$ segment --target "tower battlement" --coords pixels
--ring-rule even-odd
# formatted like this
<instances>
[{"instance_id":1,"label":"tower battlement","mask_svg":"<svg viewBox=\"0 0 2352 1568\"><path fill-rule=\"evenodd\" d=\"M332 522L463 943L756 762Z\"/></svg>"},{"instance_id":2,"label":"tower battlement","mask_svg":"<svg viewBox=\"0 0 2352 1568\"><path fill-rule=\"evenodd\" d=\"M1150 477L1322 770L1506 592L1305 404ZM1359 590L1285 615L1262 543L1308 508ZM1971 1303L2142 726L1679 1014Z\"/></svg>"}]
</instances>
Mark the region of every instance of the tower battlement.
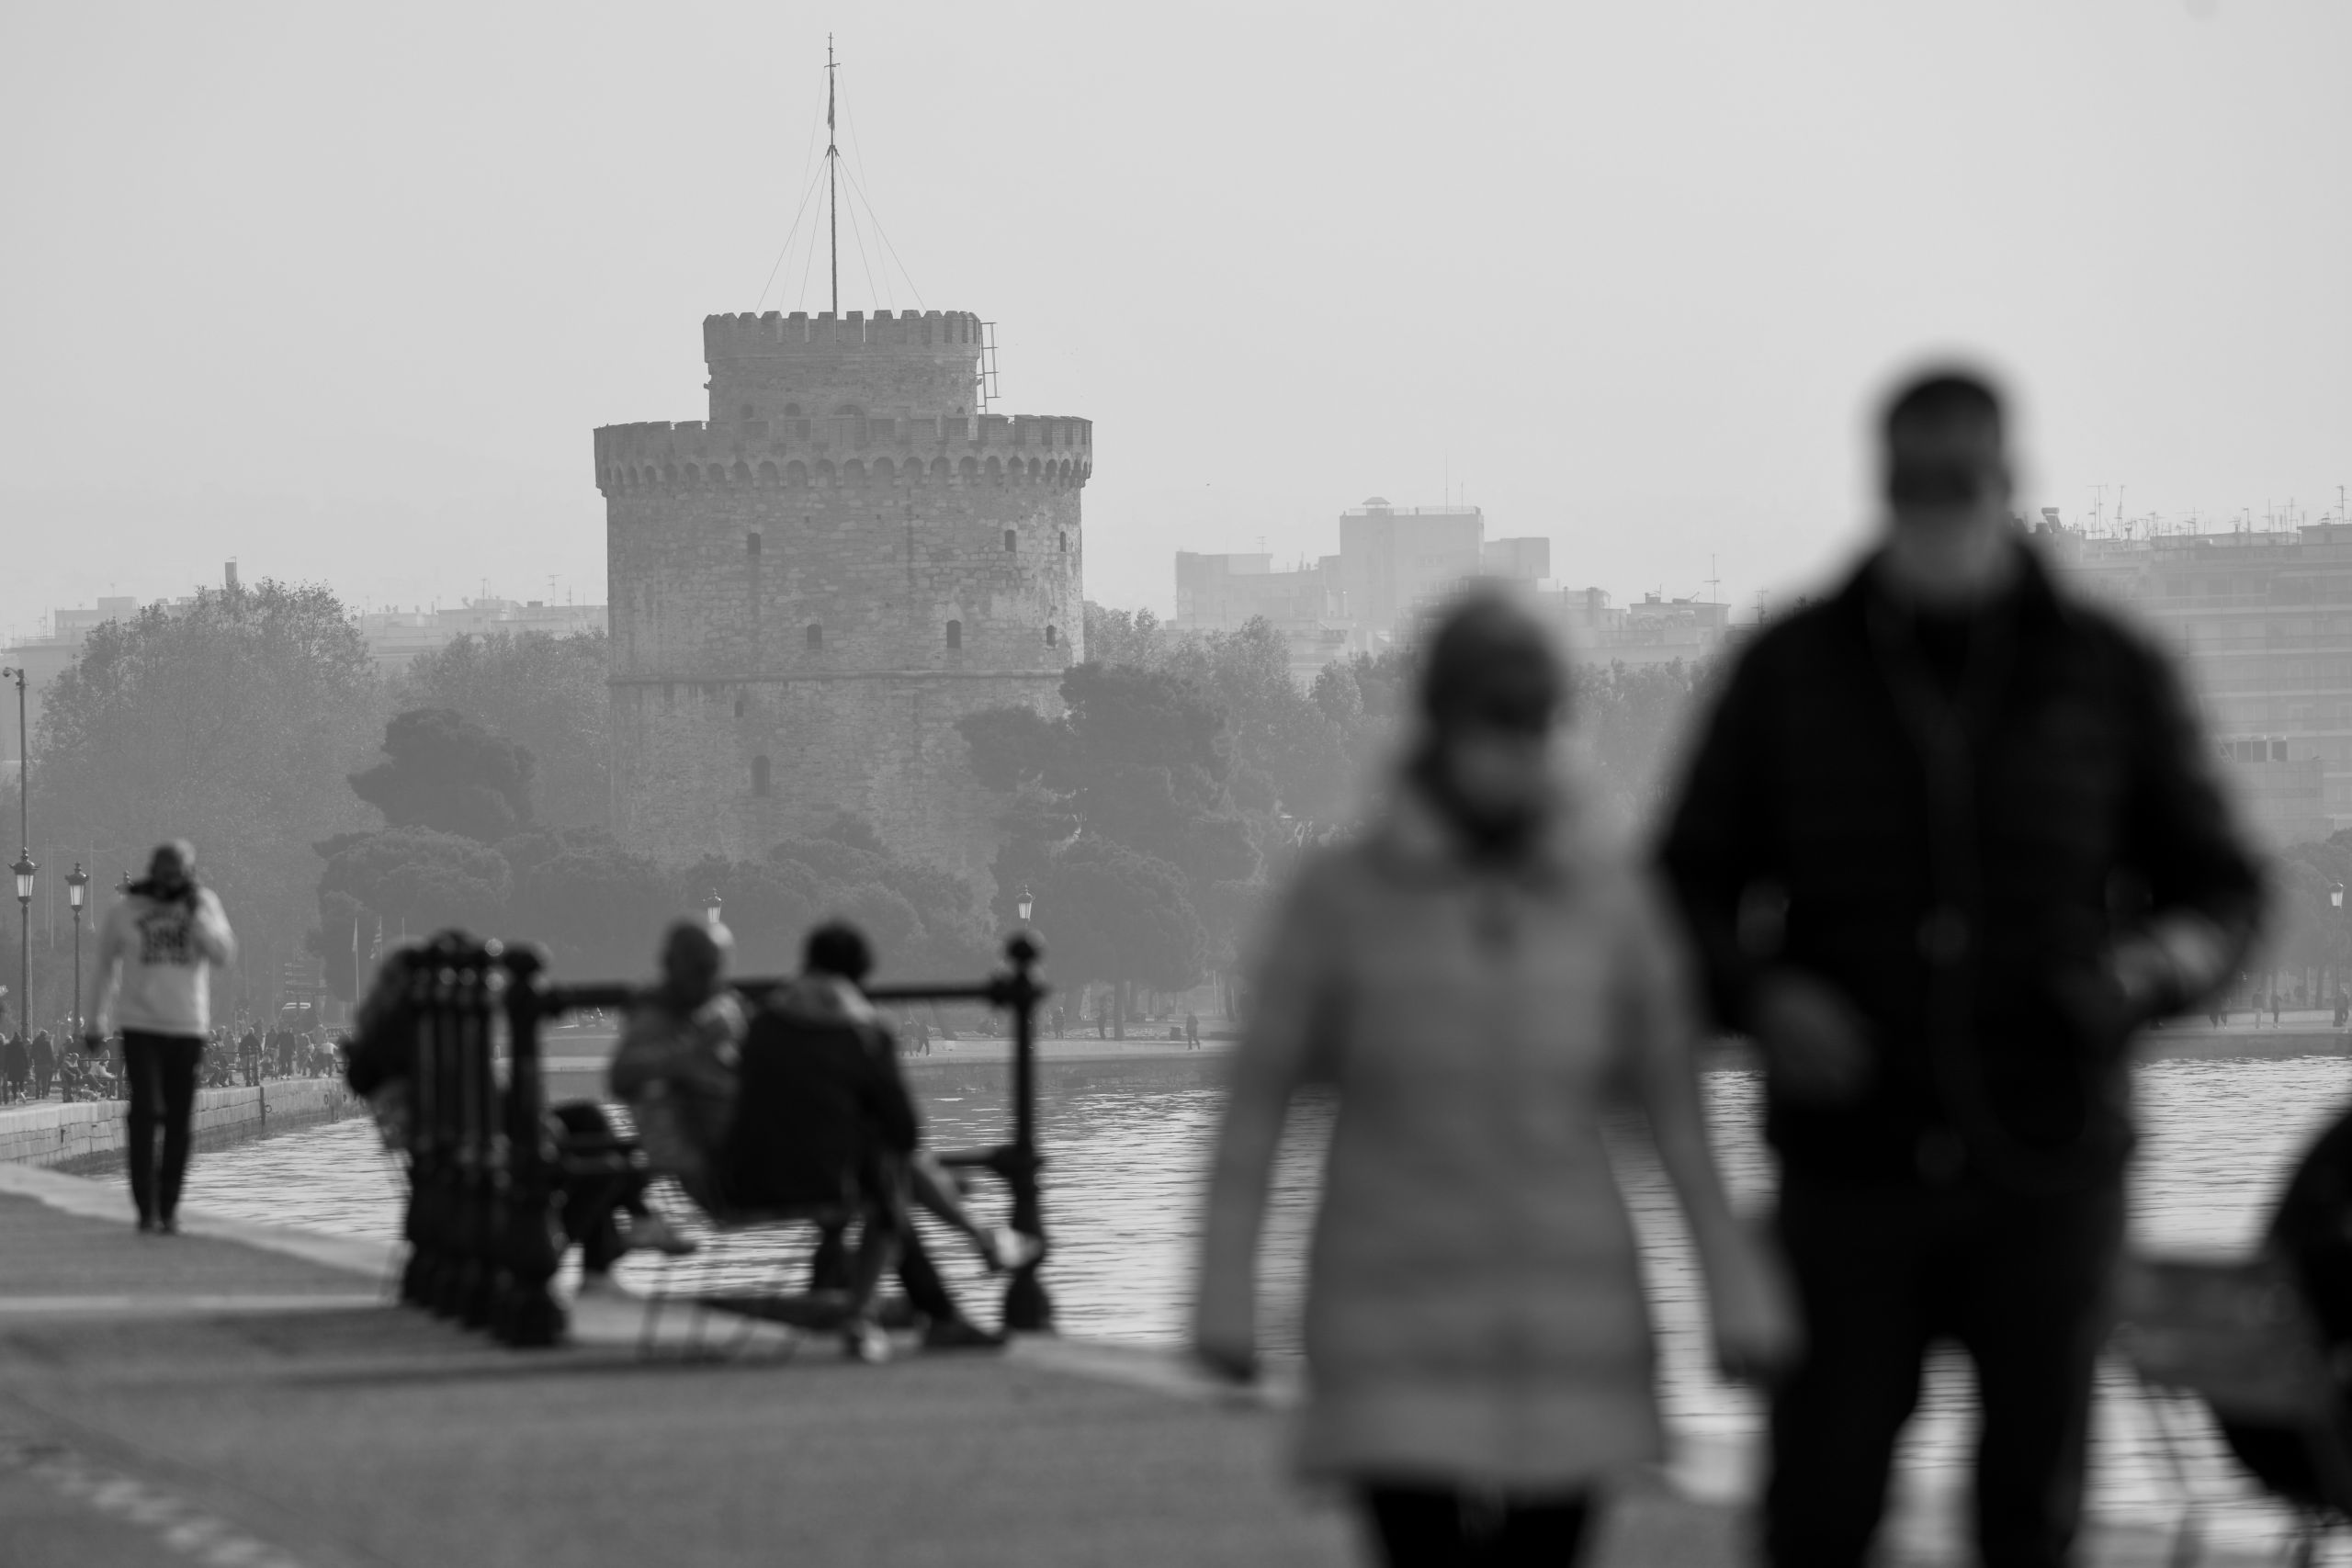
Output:
<instances>
[{"instance_id":1,"label":"tower battlement","mask_svg":"<svg viewBox=\"0 0 2352 1568\"><path fill-rule=\"evenodd\" d=\"M749 355L786 355L807 349L827 352L853 348L967 348L976 355L981 344L981 321L975 313L960 311L848 312L837 318L833 312L769 312L717 313L706 317L704 325L707 359L712 362Z\"/></svg>"},{"instance_id":2,"label":"tower battlement","mask_svg":"<svg viewBox=\"0 0 2352 1568\"><path fill-rule=\"evenodd\" d=\"M777 421L882 414L968 416L978 409L983 332L978 317L959 311L786 314L774 312L711 315L703 322L712 422Z\"/></svg>"},{"instance_id":3,"label":"tower battlement","mask_svg":"<svg viewBox=\"0 0 2352 1568\"><path fill-rule=\"evenodd\" d=\"M607 495L642 489L735 485L905 484L963 482L1038 483L1080 488L1091 474L1091 421L1066 416L943 415L920 418L840 417L720 422L639 423L602 427L594 432L595 483Z\"/></svg>"}]
</instances>

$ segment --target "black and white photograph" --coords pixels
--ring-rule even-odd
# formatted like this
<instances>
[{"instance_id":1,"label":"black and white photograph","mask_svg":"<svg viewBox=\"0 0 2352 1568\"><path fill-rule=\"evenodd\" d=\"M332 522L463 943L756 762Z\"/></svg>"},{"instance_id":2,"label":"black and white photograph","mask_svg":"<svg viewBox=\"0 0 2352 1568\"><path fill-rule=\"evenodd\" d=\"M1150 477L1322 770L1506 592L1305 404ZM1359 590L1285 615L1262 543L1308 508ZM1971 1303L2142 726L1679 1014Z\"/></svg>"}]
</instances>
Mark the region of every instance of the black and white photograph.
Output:
<instances>
[{"instance_id":1,"label":"black and white photograph","mask_svg":"<svg viewBox=\"0 0 2352 1568\"><path fill-rule=\"evenodd\" d=\"M0 897L0 1568L2352 1568L2352 6L2340 0L1396 0L814 6L770 0L0 0L0 845L16 908Z\"/></svg>"}]
</instances>

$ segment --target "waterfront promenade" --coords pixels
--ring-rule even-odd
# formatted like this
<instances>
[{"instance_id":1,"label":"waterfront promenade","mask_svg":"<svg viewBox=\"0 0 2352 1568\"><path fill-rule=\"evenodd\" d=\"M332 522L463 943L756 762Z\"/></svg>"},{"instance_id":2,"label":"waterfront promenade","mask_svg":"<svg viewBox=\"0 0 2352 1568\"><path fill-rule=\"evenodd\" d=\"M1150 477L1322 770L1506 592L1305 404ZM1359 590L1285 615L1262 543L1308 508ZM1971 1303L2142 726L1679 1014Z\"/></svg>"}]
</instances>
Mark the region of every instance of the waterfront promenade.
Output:
<instances>
[{"instance_id":1,"label":"waterfront promenade","mask_svg":"<svg viewBox=\"0 0 2352 1568\"><path fill-rule=\"evenodd\" d=\"M1352 1529L1341 1510L1282 1478L1280 1395L1238 1400L1203 1386L1170 1356L1049 1338L1025 1342L1005 1357L907 1358L877 1370L845 1364L829 1344L769 1337L727 1365L639 1358L634 1305L610 1302L581 1314L575 1343L554 1352L515 1352L384 1301L394 1247L184 1213L184 1237L139 1237L117 1192L99 1183L16 1166L0 1175L0 1503L11 1564L412 1565L718 1563L1027 1564L1355 1563ZM1662 1479L1634 1492L1613 1511L1600 1562L1623 1568L1711 1568L1745 1562L1737 1499L1694 1496ZM2102 1564L2162 1562L2159 1531L2103 1529L2095 1560ZM1962 1561L1914 1529L1895 1562ZM1700 1456L1700 1470L1738 1471L1736 1456Z\"/></svg>"}]
</instances>

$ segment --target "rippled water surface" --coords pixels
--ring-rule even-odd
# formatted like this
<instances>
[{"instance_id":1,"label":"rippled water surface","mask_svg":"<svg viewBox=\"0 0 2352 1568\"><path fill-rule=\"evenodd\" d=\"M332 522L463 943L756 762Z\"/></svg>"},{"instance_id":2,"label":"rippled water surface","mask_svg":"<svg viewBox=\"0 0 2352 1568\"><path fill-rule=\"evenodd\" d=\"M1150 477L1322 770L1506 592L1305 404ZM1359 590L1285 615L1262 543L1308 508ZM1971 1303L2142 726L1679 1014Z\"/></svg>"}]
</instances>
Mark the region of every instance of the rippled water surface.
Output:
<instances>
[{"instance_id":1,"label":"rippled water surface","mask_svg":"<svg viewBox=\"0 0 2352 1568\"><path fill-rule=\"evenodd\" d=\"M1075 1335L1166 1345L1181 1335L1206 1150L1218 1104L1194 1062L1160 1077L1133 1069L1057 1087L1050 1070L1040 1109L1040 1141L1050 1158L1046 1203L1055 1247L1047 1273L1061 1326ZM2228 1252L2249 1247L2294 1156L2352 1095L2352 1064L2338 1056L2293 1059L2165 1062L2143 1066L2137 1080L2145 1139L2135 1168L2132 1218L2134 1247L2161 1252ZM198 1156L189 1202L253 1218L347 1234L390 1236L399 1232L400 1178L364 1121L350 1121ZM1759 1416L1751 1396L1716 1382L1707 1365L1696 1279L1664 1180L1634 1139L1620 1141L1622 1177L1643 1238L1645 1269L1658 1316L1664 1403L1681 1431L1729 1437L1753 1433ZM1310 1101L1296 1115L1277 1174L1267 1247L1268 1332L1278 1343L1295 1343L1304 1248L1330 1111ZM2175 1494L2157 1468L2143 1412L2111 1369L2103 1382L2095 1503L2146 1514ZM1758 1210L1770 1198L1772 1166L1757 1133L1758 1085L1753 1074L1718 1070L1706 1078L1711 1123L1723 1164L1741 1206ZM1967 1454L1964 1366L1950 1359L1935 1367L1905 1463L1915 1485L1952 1479ZM1006 1100L992 1089L933 1089L925 1095L930 1142L941 1149L993 1143L1006 1134ZM934 1250L959 1293L988 1314L994 1292L965 1247L933 1233ZM2209 1455L2200 1480L2242 1499L2224 1517L2224 1534L2247 1534L2276 1524ZM717 1278L775 1266L775 1243L728 1237L704 1263ZM1001 1196L984 1189L979 1201L1001 1216Z\"/></svg>"}]
</instances>

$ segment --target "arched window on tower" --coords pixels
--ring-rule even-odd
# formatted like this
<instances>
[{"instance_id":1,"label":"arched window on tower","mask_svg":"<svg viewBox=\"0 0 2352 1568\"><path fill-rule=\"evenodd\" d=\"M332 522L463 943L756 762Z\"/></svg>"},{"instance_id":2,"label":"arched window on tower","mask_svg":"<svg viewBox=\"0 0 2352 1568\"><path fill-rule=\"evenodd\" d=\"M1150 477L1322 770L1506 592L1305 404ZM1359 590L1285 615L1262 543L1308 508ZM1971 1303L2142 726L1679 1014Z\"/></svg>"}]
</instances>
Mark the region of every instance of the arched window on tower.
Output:
<instances>
[{"instance_id":1,"label":"arched window on tower","mask_svg":"<svg viewBox=\"0 0 2352 1568\"><path fill-rule=\"evenodd\" d=\"M796 402L786 404L784 411L784 416L792 419L797 419L803 417L803 409Z\"/></svg>"},{"instance_id":2,"label":"arched window on tower","mask_svg":"<svg viewBox=\"0 0 2352 1568\"><path fill-rule=\"evenodd\" d=\"M808 650L821 650L823 644L822 629L820 624L810 624L806 630L806 645Z\"/></svg>"},{"instance_id":3,"label":"arched window on tower","mask_svg":"<svg viewBox=\"0 0 2352 1568\"><path fill-rule=\"evenodd\" d=\"M1066 530L1057 531L1058 548L1061 553L1069 553L1069 537Z\"/></svg>"},{"instance_id":4,"label":"arched window on tower","mask_svg":"<svg viewBox=\"0 0 2352 1568\"><path fill-rule=\"evenodd\" d=\"M1045 641L1046 646L1050 648L1057 645L1057 631L1055 626L1048 624L1045 629Z\"/></svg>"},{"instance_id":5,"label":"arched window on tower","mask_svg":"<svg viewBox=\"0 0 2352 1568\"><path fill-rule=\"evenodd\" d=\"M1004 547L1009 552L1018 551L1018 538L1017 530L1011 528L1004 530Z\"/></svg>"},{"instance_id":6,"label":"arched window on tower","mask_svg":"<svg viewBox=\"0 0 2352 1568\"><path fill-rule=\"evenodd\" d=\"M754 796L767 797L771 791L771 763L768 755L761 754L754 757L752 763L752 792Z\"/></svg>"},{"instance_id":7,"label":"arched window on tower","mask_svg":"<svg viewBox=\"0 0 2352 1568\"><path fill-rule=\"evenodd\" d=\"M758 530L747 532L746 540L747 556L755 560L760 558L763 548L763 536Z\"/></svg>"},{"instance_id":8,"label":"arched window on tower","mask_svg":"<svg viewBox=\"0 0 2352 1568\"><path fill-rule=\"evenodd\" d=\"M734 699L733 705L733 716L740 719L746 716L748 705L747 696L739 691Z\"/></svg>"},{"instance_id":9,"label":"arched window on tower","mask_svg":"<svg viewBox=\"0 0 2352 1568\"><path fill-rule=\"evenodd\" d=\"M945 625L945 646L950 650L961 649L963 627L960 620L950 619Z\"/></svg>"}]
</instances>

